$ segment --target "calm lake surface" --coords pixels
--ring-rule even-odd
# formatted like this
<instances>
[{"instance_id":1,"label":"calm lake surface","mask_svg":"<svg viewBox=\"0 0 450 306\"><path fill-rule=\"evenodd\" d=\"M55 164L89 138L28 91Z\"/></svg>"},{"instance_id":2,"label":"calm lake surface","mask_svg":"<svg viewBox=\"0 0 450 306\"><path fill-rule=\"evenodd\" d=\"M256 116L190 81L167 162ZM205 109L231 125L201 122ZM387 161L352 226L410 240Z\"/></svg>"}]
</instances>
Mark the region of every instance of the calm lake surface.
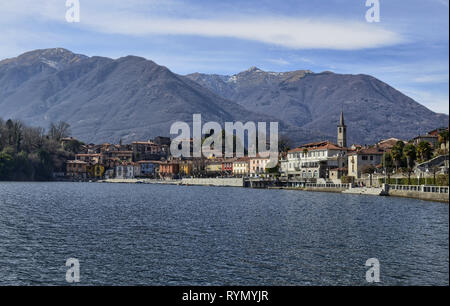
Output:
<instances>
[{"instance_id":1,"label":"calm lake surface","mask_svg":"<svg viewBox=\"0 0 450 306\"><path fill-rule=\"evenodd\" d=\"M80 262L81 285L367 285L365 261L370 258L378 258L381 268L381 285L449 285L449 205L409 199L278 190L135 184L55 183L0 183L0 285L65 285L66 263L67 258L77 258Z\"/></svg>"}]
</instances>

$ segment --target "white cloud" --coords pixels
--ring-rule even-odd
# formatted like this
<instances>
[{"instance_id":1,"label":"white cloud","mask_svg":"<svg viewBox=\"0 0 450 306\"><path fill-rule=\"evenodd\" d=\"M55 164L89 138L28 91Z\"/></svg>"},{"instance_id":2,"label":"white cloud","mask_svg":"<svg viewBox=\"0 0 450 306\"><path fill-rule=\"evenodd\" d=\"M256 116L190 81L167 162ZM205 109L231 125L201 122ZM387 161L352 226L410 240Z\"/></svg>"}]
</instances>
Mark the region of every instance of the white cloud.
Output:
<instances>
[{"instance_id":1,"label":"white cloud","mask_svg":"<svg viewBox=\"0 0 450 306\"><path fill-rule=\"evenodd\" d=\"M401 35L377 25L340 19L323 19L290 18L283 16L257 16L253 15L231 16L220 16L216 18L191 18L181 17L177 14L171 14L169 10L145 10L141 0L131 1L136 7L128 3L113 1L107 5L102 6L97 2L81 2L81 22L73 27L86 28L94 32L135 36L166 35L189 35L207 37L227 37L260 42L295 49L324 49L347 50L374 48L397 44L405 41ZM11 19L11 15L17 20L28 18L64 22L65 10L64 1L49 0L40 2L26 0L18 2L0 3L0 17Z\"/></svg>"},{"instance_id":2,"label":"white cloud","mask_svg":"<svg viewBox=\"0 0 450 306\"><path fill-rule=\"evenodd\" d=\"M338 20L334 21L323 21L304 19L290 19L285 17L249 16L243 16L239 18L219 19L193 19L171 18L148 18L136 16L104 15L92 14L81 23L93 30L108 33L138 36L142 36L159 34L166 35L193 35L207 37L227 37L255 41L295 49L325 49L348 50L381 47L400 43L405 40L398 34L382 28L364 23Z\"/></svg>"}]
</instances>

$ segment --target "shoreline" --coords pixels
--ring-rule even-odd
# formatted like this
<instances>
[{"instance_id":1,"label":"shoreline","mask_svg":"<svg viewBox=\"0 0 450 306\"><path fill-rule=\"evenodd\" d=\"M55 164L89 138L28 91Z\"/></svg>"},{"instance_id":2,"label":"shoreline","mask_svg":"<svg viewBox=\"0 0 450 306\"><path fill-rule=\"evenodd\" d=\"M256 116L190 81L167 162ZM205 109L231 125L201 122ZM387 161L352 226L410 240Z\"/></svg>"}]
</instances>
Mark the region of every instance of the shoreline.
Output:
<instances>
[{"instance_id":1,"label":"shoreline","mask_svg":"<svg viewBox=\"0 0 450 306\"><path fill-rule=\"evenodd\" d=\"M102 180L97 182L102 183L126 183L131 184L135 183L148 184L160 184L184 186L195 186L218 187L232 187L256 189L281 190L289 190L313 192L318 192L335 193L357 195L384 196L400 197L421 200L431 202L436 202L449 204L449 198L448 194L422 193L415 193L390 190L386 193L380 188L364 188L364 190L358 190L357 188L345 189L341 188L319 187L293 187L271 186L260 188L262 187L246 187L244 184L240 186L234 185L218 184L208 183L199 184L187 183L183 183L183 180L161 180L139 179L115 179L111 180ZM216 178L214 181L221 180ZM210 179L202 179L206 181Z\"/></svg>"},{"instance_id":2,"label":"shoreline","mask_svg":"<svg viewBox=\"0 0 450 306\"><path fill-rule=\"evenodd\" d=\"M399 197L426 201L429 202L435 202L449 204L449 194L420 193L418 192L404 192L396 190L391 190L386 194L382 194L351 192L348 193L349 189L344 190L341 188L315 187L285 187L279 186L257 187L250 187L234 185L218 184L207 183L202 184L184 183L180 180L166 180L148 179L144 178L142 179L112 179L83 181L58 180L40 181L0 181L0 183L49 183L54 182L77 183L97 183L120 184L155 184L185 186L226 187L257 189L278 190L304 191L309 192L319 192L334 193L358 195L383 196ZM220 180L224 178L216 178L212 180ZM206 181L210 179L202 179Z\"/></svg>"}]
</instances>

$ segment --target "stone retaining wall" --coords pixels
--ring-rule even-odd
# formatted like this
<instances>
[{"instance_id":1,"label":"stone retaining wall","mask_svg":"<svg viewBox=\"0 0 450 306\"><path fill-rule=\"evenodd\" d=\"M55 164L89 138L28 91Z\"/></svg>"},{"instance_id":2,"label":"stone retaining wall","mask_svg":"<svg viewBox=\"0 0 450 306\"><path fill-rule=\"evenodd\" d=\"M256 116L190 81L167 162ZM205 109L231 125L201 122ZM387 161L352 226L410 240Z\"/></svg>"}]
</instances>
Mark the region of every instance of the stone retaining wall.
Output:
<instances>
[{"instance_id":1,"label":"stone retaining wall","mask_svg":"<svg viewBox=\"0 0 450 306\"><path fill-rule=\"evenodd\" d=\"M218 186L239 187L244 187L244 180L241 178L184 178L180 181L182 185L193 185L214 186Z\"/></svg>"},{"instance_id":2,"label":"stone retaining wall","mask_svg":"<svg viewBox=\"0 0 450 306\"><path fill-rule=\"evenodd\" d=\"M449 194L447 193L442 193L420 192L409 191L399 190L391 190L393 189L389 190L389 195L392 196L405 197L409 198L413 198L430 201L435 201L449 203Z\"/></svg>"}]
</instances>

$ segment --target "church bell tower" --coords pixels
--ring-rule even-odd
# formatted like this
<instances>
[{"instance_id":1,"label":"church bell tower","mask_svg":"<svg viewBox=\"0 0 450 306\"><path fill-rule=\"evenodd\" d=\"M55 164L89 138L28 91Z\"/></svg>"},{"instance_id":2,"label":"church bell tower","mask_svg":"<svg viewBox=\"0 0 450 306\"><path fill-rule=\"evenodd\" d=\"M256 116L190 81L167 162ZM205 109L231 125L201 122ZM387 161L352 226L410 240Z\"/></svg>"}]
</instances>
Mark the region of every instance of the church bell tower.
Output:
<instances>
[{"instance_id":1,"label":"church bell tower","mask_svg":"<svg viewBox=\"0 0 450 306\"><path fill-rule=\"evenodd\" d=\"M340 147L347 147L346 124L345 126L344 121L344 116L343 112L341 112L340 117L340 121L338 126L338 130L337 143Z\"/></svg>"}]
</instances>

